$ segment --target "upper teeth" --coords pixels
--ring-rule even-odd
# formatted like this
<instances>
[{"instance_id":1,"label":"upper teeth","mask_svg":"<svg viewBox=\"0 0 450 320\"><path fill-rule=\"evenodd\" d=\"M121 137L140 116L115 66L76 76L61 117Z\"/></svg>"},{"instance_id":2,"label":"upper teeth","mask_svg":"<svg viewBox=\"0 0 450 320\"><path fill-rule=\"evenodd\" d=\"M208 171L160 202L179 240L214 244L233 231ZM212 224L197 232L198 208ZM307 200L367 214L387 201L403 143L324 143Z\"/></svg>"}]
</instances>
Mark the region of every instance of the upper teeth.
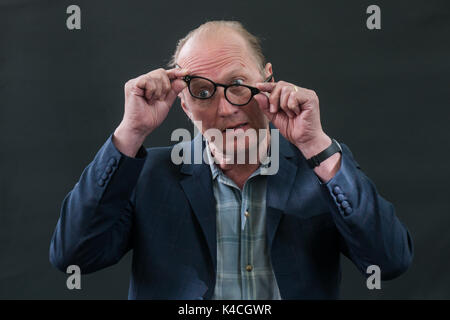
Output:
<instances>
[{"instance_id":1,"label":"upper teeth","mask_svg":"<svg viewBox=\"0 0 450 320\"><path fill-rule=\"evenodd\" d=\"M246 123L239 125L235 127L230 127L226 129L225 129L222 131L229 130L235 130L242 127L246 125Z\"/></svg>"}]
</instances>

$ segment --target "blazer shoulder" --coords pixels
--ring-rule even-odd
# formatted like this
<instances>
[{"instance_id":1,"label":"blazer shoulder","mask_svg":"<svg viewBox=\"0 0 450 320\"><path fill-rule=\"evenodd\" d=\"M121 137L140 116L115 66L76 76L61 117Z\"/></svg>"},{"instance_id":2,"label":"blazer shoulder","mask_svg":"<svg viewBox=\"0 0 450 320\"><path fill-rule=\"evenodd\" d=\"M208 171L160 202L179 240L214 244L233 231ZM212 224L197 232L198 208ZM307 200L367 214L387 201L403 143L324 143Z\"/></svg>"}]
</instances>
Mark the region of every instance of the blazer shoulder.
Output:
<instances>
[{"instance_id":1,"label":"blazer shoulder","mask_svg":"<svg viewBox=\"0 0 450 320\"><path fill-rule=\"evenodd\" d=\"M182 164L177 163L176 159L172 159L175 152L175 157L179 156L179 150L191 147L191 141L181 142L170 146L146 148L147 153L147 157L146 162L144 167L144 171L154 171L155 169L159 171L170 172L179 172ZM178 150L173 150L176 146Z\"/></svg>"}]
</instances>

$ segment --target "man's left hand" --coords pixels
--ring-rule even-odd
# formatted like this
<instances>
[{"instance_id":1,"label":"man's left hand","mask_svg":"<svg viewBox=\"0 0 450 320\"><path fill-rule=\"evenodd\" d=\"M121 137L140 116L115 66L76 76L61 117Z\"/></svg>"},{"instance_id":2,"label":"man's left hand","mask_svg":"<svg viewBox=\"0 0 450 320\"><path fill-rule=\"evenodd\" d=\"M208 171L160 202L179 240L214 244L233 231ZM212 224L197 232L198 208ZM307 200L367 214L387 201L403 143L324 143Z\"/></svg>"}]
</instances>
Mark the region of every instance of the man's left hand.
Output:
<instances>
[{"instance_id":1,"label":"man's left hand","mask_svg":"<svg viewBox=\"0 0 450 320\"><path fill-rule=\"evenodd\" d=\"M306 89L284 81L279 82L261 83L257 83L256 87L261 90L263 94L255 96L261 109L276 128L278 128L281 134L293 144L297 146L306 158L310 158L327 148L331 143L331 139L323 132L320 120L319 101L317 94L313 90ZM269 99L262 96L265 94Z\"/></svg>"}]
</instances>

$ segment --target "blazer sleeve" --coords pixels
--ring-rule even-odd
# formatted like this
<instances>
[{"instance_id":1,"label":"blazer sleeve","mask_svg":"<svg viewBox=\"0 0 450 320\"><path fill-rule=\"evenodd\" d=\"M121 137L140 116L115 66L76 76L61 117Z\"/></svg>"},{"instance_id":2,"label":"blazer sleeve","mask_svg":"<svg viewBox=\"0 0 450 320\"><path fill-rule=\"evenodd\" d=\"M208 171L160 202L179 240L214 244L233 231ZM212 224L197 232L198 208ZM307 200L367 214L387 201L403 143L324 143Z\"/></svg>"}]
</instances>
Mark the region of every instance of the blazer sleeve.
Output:
<instances>
[{"instance_id":1,"label":"blazer sleeve","mask_svg":"<svg viewBox=\"0 0 450 320\"><path fill-rule=\"evenodd\" d=\"M340 235L340 243L341 251L350 259L364 275L369 276L366 272L369 265L376 265L380 267L382 280L388 280L396 277L405 272L411 264L413 256L413 243L409 232L396 216L394 206L380 195L372 181L364 174L347 146L342 143L341 167L334 177L322 186L325 194L329 201L332 215Z\"/></svg>"},{"instance_id":2,"label":"blazer sleeve","mask_svg":"<svg viewBox=\"0 0 450 320\"><path fill-rule=\"evenodd\" d=\"M126 252L131 249L131 232L133 221L133 192L147 155L146 151L142 146L136 158L130 158L120 153L112 143L112 134L96 155L94 159L84 170L79 180L63 201L59 219L51 240L49 256L51 264L65 273L68 265L78 265L83 273L89 273L117 263Z\"/></svg>"}]
</instances>

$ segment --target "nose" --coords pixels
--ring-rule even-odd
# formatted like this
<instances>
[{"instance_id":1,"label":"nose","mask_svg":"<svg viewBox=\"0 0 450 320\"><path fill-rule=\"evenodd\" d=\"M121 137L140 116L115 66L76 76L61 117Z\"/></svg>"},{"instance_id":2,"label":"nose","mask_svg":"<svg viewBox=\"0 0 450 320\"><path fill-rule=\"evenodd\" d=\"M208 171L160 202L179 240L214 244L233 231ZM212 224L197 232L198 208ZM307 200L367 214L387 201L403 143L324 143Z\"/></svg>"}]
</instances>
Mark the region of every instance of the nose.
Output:
<instances>
[{"instance_id":1,"label":"nose","mask_svg":"<svg viewBox=\"0 0 450 320\"><path fill-rule=\"evenodd\" d=\"M219 99L218 104L218 115L222 117L227 117L233 114L238 112L239 107L233 105L228 102L225 97L224 90L225 89L221 88L215 93L219 96L217 98Z\"/></svg>"}]
</instances>

